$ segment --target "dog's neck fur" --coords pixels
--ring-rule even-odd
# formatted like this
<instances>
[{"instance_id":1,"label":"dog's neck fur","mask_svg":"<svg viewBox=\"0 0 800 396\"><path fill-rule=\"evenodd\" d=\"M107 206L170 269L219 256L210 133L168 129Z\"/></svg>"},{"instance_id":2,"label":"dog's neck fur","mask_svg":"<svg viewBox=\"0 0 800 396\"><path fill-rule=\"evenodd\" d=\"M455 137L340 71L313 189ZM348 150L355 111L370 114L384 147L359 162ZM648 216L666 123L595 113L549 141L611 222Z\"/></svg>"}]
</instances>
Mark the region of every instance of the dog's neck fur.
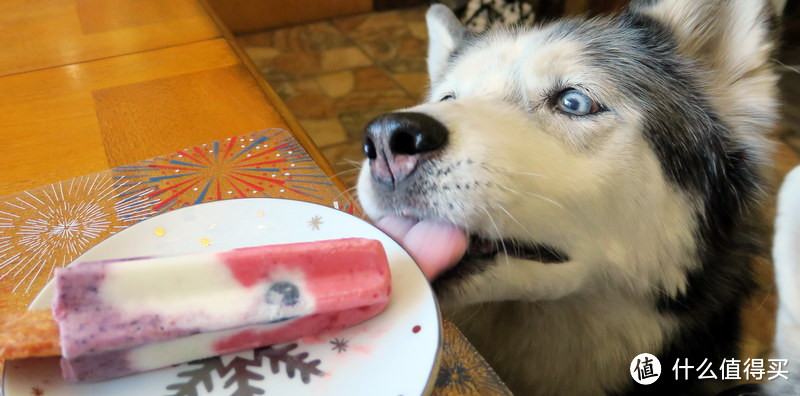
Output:
<instances>
[{"instance_id":1,"label":"dog's neck fur","mask_svg":"<svg viewBox=\"0 0 800 396\"><path fill-rule=\"evenodd\" d=\"M630 365L631 357L643 352L654 351L676 331L675 323L660 316L645 303L608 292L568 297L553 301L484 303L480 305L445 311L445 315L454 321L476 347L502 376L515 395L560 395L568 389L570 395L596 395L606 393L612 394L626 390L630 382L629 375L622 376L618 368Z\"/></svg>"}]
</instances>

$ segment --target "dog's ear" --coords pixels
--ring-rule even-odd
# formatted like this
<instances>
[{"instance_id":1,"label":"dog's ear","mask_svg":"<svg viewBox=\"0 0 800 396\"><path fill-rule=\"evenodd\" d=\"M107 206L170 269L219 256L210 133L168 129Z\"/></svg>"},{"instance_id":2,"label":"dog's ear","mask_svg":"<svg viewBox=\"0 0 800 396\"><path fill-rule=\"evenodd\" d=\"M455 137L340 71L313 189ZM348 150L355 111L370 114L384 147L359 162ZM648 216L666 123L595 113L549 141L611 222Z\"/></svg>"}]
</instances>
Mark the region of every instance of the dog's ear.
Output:
<instances>
[{"instance_id":1,"label":"dog's ear","mask_svg":"<svg viewBox=\"0 0 800 396\"><path fill-rule=\"evenodd\" d=\"M429 40L428 55L427 61L428 65L428 71L431 83L434 84L443 74L445 70L451 54L463 39L467 31L450 9L441 4L437 4L430 7L426 15Z\"/></svg>"},{"instance_id":2,"label":"dog's ear","mask_svg":"<svg viewBox=\"0 0 800 396\"><path fill-rule=\"evenodd\" d=\"M709 82L720 109L734 123L742 122L746 130L762 129L772 121L768 115L774 111L775 88L776 78L771 66L771 57L774 44L773 36L776 18L773 2L769 0L637 0L631 3L627 12L648 17L667 28L676 41L679 51L687 57L696 61L708 73L702 78Z\"/></svg>"},{"instance_id":3,"label":"dog's ear","mask_svg":"<svg viewBox=\"0 0 800 396\"><path fill-rule=\"evenodd\" d=\"M647 15L667 26L676 38L681 51L691 57L712 63L716 68L723 67L730 70L741 69L750 69L767 59L771 50L772 32L772 20L775 13L769 0L639 0L631 3L630 9L634 12Z\"/></svg>"}]
</instances>

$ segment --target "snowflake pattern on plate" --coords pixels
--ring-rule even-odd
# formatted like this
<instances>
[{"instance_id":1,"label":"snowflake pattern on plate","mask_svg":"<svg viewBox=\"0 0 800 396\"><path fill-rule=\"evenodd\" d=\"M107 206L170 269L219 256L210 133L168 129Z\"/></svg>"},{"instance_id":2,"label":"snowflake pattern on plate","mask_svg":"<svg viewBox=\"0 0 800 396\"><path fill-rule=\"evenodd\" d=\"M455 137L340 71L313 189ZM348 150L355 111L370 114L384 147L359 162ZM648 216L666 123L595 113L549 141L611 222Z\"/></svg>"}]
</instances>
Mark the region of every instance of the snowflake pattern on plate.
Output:
<instances>
[{"instance_id":1,"label":"snowflake pattern on plate","mask_svg":"<svg viewBox=\"0 0 800 396\"><path fill-rule=\"evenodd\" d=\"M223 388L232 395L243 396L264 394L264 389L257 386L254 382L263 380L266 376L264 362L268 362L272 374L279 374L282 366L288 377L293 379L298 372L301 381L306 384L310 382L313 376L321 376L325 374L317 367L322 363L319 359L306 361L309 356L308 352L292 353L299 346L295 343L290 344L269 346L253 350L254 357L250 359L239 356L234 357L229 363L225 364L220 356L195 361L187 363L187 370L178 373L178 382L167 385L166 389L174 396L198 396L198 387L202 386L207 393L215 389L216 384L214 378L215 372L221 378L226 377L229 372L234 372L232 376L224 382Z\"/></svg>"},{"instance_id":2,"label":"snowflake pattern on plate","mask_svg":"<svg viewBox=\"0 0 800 396\"><path fill-rule=\"evenodd\" d=\"M340 338L337 337L328 343L334 346L330 349L337 351L337 353L342 353L347 351L348 345L348 340L344 338Z\"/></svg>"}]
</instances>

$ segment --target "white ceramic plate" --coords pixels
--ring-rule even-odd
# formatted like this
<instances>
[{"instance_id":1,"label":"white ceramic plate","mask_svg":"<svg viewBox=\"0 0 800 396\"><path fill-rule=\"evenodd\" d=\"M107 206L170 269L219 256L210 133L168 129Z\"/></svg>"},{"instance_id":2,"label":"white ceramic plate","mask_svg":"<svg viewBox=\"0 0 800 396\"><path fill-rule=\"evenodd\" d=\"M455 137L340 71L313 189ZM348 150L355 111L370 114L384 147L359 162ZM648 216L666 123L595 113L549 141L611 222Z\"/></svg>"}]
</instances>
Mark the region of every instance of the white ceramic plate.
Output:
<instances>
[{"instance_id":1,"label":"white ceramic plate","mask_svg":"<svg viewBox=\"0 0 800 396\"><path fill-rule=\"evenodd\" d=\"M320 205L280 199L254 198L212 202L172 211L134 225L98 244L80 257L81 261L230 249L239 247L352 237L372 238L382 242L389 258L392 276L392 297L385 311L368 321L348 329L271 347L213 358L99 383L74 384L63 382L57 358L28 359L6 362L4 381L5 396L30 395L88 396L161 395L191 396L198 395L420 395L430 392L438 363L440 340L440 316L430 287L411 257L394 241L375 227L351 215ZM31 308L49 308L53 289L50 282L31 304Z\"/></svg>"}]
</instances>

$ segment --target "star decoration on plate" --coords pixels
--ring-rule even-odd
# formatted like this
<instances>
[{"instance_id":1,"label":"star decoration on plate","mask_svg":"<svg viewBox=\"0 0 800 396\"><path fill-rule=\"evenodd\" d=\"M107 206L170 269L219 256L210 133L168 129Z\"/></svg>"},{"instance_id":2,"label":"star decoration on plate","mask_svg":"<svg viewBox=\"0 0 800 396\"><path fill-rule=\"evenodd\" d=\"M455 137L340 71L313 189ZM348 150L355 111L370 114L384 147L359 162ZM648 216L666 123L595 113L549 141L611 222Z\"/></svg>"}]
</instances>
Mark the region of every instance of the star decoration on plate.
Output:
<instances>
[{"instance_id":1,"label":"star decoration on plate","mask_svg":"<svg viewBox=\"0 0 800 396\"><path fill-rule=\"evenodd\" d=\"M33 387L31 390L32 395L37 396L42 396L44 395L44 391L41 388L37 387Z\"/></svg>"},{"instance_id":2,"label":"star decoration on plate","mask_svg":"<svg viewBox=\"0 0 800 396\"><path fill-rule=\"evenodd\" d=\"M317 215L313 217L312 218L308 223L312 230L319 230L319 226L323 223L321 219L321 216Z\"/></svg>"},{"instance_id":3,"label":"star decoration on plate","mask_svg":"<svg viewBox=\"0 0 800 396\"><path fill-rule=\"evenodd\" d=\"M200 242L201 246L206 247L210 246L211 242L211 239L206 237L202 237L204 238L200 238Z\"/></svg>"},{"instance_id":4,"label":"star decoration on plate","mask_svg":"<svg viewBox=\"0 0 800 396\"><path fill-rule=\"evenodd\" d=\"M335 350L339 353L345 352L347 349L348 345L348 341L347 339L339 338L335 338L329 343L333 345L333 346L331 350Z\"/></svg>"}]
</instances>

